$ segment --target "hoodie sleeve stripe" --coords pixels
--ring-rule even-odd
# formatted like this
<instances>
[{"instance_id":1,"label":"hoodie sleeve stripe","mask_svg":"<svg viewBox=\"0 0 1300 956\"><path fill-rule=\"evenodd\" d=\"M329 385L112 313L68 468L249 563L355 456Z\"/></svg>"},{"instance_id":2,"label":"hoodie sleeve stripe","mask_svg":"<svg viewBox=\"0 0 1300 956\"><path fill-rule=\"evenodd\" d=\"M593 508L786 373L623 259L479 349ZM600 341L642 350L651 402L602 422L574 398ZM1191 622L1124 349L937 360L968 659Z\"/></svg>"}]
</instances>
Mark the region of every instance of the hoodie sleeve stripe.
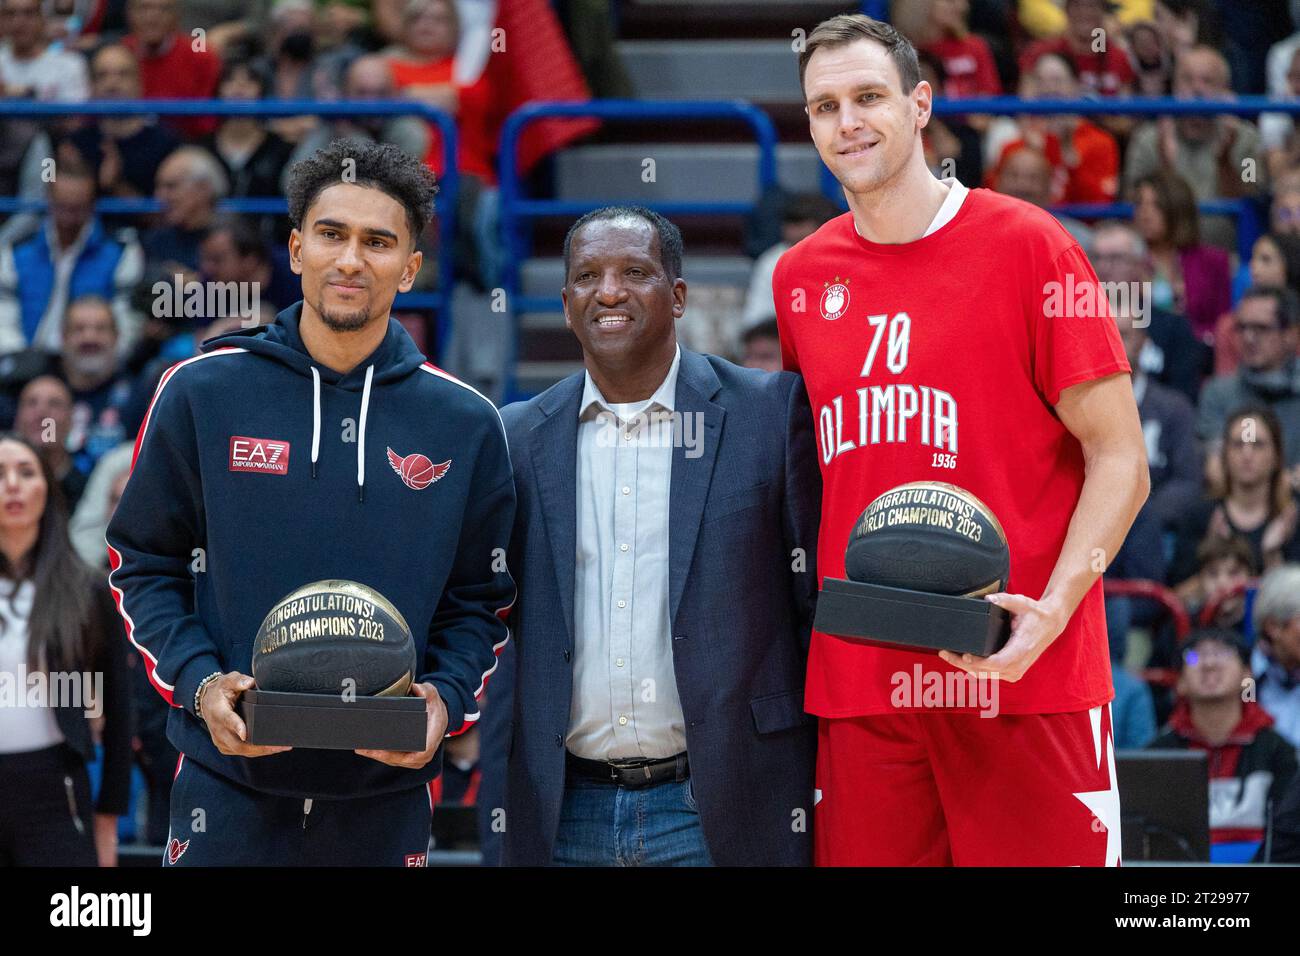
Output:
<instances>
[{"instance_id":1,"label":"hoodie sleeve stripe","mask_svg":"<svg viewBox=\"0 0 1300 956\"><path fill-rule=\"evenodd\" d=\"M136 642L134 635L134 620L124 607L122 590L113 583L112 576L122 564L121 554L111 545L107 545L110 566L109 583L118 613L123 619L128 640L143 659L148 680L169 705L176 706L173 698L174 686L163 681L156 673L157 660L147 649Z\"/></svg>"},{"instance_id":2,"label":"hoodie sleeve stripe","mask_svg":"<svg viewBox=\"0 0 1300 956\"><path fill-rule=\"evenodd\" d=\"M106 540L110 567L108 582L119 614L124 622L127 639L135 650L140 654L145 666L147 678L170 706L182 706L174 700L174 685L166 682L156 672L158 661L155 655L136 640L134 618L127 608L125 595L114 579L114 574L122 567L122 554ZM131 471L134 469L158 400L164 389L178 370L185 366L219 354L247 351L239 348L222 348L181 361L170 367L161 378L139 429L132 454Z\"/></svg>"},{"instance_id":3,"label":"hoodie sleeve stripe","mask_svg":"<svg viewBox=\"0 0 1300 956\"><path fill-rule=\"evenodd\" d=\"M494 660L490 668L481 675L480 683L473 696L476 703L481 698L486 689L489 679L498 667L500 657L511 638L511 633L507 625L506 637L501 641L493 646ZM474 712L465 714L463 725L457 730L445 736L455 737L469 730L479 719L482 714L476 709ZM497 617L504 623L507 619L515 603L513 599L510 604L496 612Z\"/></svg>"},{"instance_id":4,"label":"hoodie sleeve stripe","mask_svg":"<svg viewBox=\"0 0 1300 956\"><path fill-rule=\"evenodd\" d=\"M507 573L494 575L500 579L489 585L499 592L486 600L475 592L484 587L476 563L489 560L484 536L498 534L507 542L515 504L507 431L495 404L476 389L427 361L419 367L428 374L471 392L491 408L498 423L501 446L497 450L489 434L485 452L492 490L471 498L465 518L481 532L471 544L463 540L457 558L456 581L445 591L439 608L450 626L441 633L440 642L445 653L442 667L449 690L456 691L455 714L448 712L455 730L446 736L456 736L471 728L481 717L475 703L480 699L511 636L505 621L514 605L517 592ZM491 647L492 659L486 670L480 670L487 656L471 649L478 640ZM500 624L487 624L484 613L494 615ZM489 610L497 601L508 601L495 610ZM470 683L478 672L477 685Z\"/></svg>"},{"instance_id":5,"label":"hoodie sleeve stripe","mask_svg":"<svg viewBox=\"0 0 1300 956\"><path fill-rule=\"evenodd\" d=\"M160 395L174 374L182 368L196 362L222 354L248 351L242 348L226 347L183 360L168 368L161 378L140 426L135 443L131 466L133 470L138 457L139 451L152 418L153 412Z\"/></svg>"},{"instance_id":6,"label":"hoodie sleeve stripe","mask_svg":"<svg viewBox=\"0 0 1300 956\"><path fill-rule=\"evenodd\" d=\"M425 362L419 367L439 378L443 379L469 391L481 398L494 412L501 427L503 438L507 434L504 424L496 405L489 399L475 388L429 362ZM508 441L507 443L507 457L508 455Z\"/></svg>"}]
</instances>

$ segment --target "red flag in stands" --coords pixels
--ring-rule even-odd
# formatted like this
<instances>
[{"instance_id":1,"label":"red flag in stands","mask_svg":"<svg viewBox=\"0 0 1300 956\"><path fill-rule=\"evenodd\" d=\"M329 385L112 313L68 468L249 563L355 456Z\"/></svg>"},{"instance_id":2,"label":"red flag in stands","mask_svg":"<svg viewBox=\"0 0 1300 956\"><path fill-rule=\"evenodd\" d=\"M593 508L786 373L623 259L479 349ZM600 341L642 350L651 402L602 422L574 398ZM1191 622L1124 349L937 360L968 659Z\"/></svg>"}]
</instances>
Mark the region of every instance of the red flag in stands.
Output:
<instances>
[{"instance_id":1,"label":"red flag in stands","mask_svg":"<svg viewBox=\"0 0 1300 956\"><path fill-rule=\"evenodd\" d=\"M497 142L504 118L524 103L536 100L590 100L590 92L557 18L547 0L499 0L495 26L502 31L506 51L490 53L486 72L495 102L490 130L493 142ZM542 158L598 128L600 124L595 119L576 118L543 121L527 126L520 140L518 159L520 172L525 174Z\"/></svg>"}]
</instances>

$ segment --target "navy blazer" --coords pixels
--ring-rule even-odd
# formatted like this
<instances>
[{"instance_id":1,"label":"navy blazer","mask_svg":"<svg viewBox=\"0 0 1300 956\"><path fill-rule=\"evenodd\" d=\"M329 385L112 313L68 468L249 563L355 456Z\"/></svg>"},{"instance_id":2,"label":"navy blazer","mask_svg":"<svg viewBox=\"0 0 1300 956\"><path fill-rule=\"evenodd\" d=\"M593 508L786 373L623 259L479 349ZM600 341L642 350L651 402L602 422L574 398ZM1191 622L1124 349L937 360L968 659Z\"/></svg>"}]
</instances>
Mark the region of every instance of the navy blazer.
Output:
<instances>
[{"instance_id":1,"label":"navy blazer","mask_svg":"<svg viewBox=\"0 0 1300 956\"><path fill-rule=\"evenodd\" d=\"M669 602L674 672L683 713L694 792L710 857L719 865L809 865L816 724L802 709L806 659L817 590L815 560L821 488L808 398L798 375L754 370L682 349L676 394L678 414L702 413L699 449L674 448L670 479ZM578 372L531 400L503 408L519 503L507 562L519 591L510 619L514 660L506 661L491 683L483 733L506 755L503 863L536 866L552 861L565 783L565 745L573 687L577 427L584 376Z\"/></svg>"}]
</instances>

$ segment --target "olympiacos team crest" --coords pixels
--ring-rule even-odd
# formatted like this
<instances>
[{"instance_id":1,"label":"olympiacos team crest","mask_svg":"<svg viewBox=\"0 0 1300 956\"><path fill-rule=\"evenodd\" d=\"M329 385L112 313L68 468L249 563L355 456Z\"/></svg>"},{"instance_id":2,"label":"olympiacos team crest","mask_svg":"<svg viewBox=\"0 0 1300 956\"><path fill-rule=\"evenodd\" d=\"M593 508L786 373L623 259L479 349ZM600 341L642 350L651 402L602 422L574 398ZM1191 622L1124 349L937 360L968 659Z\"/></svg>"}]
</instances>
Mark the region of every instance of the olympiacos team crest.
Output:
<instances>
[{"instance_id":1,"label":"olympiacos team crest","mask_svg":"<svg viewBox=\"0 0 1300 956\"><path fill-rule=\"evenodd\" d=\"M841 282L838 275L833 283L826 283L820 301L820 310L823 317L828 320L835 320L842 316L847 310L849 302L849 292L847 281Z\"/></svg>"}]
</instances>

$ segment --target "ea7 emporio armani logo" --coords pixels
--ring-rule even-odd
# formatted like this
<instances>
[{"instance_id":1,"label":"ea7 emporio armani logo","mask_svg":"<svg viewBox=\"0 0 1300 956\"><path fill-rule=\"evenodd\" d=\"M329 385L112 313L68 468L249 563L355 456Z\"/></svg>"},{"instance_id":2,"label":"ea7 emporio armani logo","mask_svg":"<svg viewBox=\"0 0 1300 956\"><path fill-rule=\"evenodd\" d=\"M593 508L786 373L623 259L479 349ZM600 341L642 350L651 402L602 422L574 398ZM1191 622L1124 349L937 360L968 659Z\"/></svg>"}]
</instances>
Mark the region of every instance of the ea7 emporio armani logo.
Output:
<instances>
[{"instance_id":1,"label":"ea7 emporio armani logo","mask_svg":"<svg viewBox=\"0 0 1300 956\"><path fill-rule=\"evenodd\" d=\"M833 283L826 283L820 301L820 310L823 317L828 320L835 320L842 316L847 309L849 302L849 291L846 278L842 283L837 275Z\"/></svg>"},{"instance_id":2,"label":"ea7 emporio armani logo","mask_svg":"<svg viewBox=\"0 0 1300 956\"><path fill-rule=\"evenodd\" d=\"M386 453L390 465L405 485L414 490L421 490L445 476L451 467L452 459L436 465L430 459L422 454L399 455L389 446Z\"/></svg>"},{"instance_id":3,"label":"ea7 emporio armani logo","mask_svg":"<svg viewBox=\"0 0 1300 956\"><path fill-rule=\"evenodd\" d=\"M286 441L245 436L231 436L229 450L229 470L237 472L286 475L288 471L290 443Z\"/></svg>"}]
</instances>

